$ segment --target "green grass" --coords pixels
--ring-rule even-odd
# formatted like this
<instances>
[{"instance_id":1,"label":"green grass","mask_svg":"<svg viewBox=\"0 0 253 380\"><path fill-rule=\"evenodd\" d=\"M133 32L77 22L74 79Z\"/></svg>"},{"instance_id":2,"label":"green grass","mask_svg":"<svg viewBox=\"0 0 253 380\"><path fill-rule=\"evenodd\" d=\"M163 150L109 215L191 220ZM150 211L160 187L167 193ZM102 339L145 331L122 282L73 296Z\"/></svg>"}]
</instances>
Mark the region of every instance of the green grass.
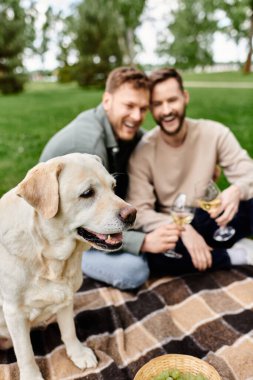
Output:
<instances>
[{"instance_id":1,"label":"green grass","mask_svg":"<svg viewBox=\"0 0 253 380\"><path fill-rule=\"evenodd\" d=\"M28 87L26 92L20 95L0 96L0 170L1 174L0 189L1 194L18 183L24 176L27 170L36 164L43 148L50 137L75 117L79 113L84 109L92 107L100 102L102 92L96 91L84 91L74 85L66 85L46 84L40 85L36 84Z\"/></svg>"},{"instance_id":2,"label":"green grass","mask_svg":"<svg viewBox=\"0 0 253 380\"><path fill-rule=\"evenodd\" d=\"M240 72L229 72L207 73L198 73L198 74L190 72L185 72L183 75L185 81L204 81L225 82L248 82L252 83L253 81L253 73L248 74L246 75L239 71Z\"/></svg>"},{"instance_id":3,"label":"green grass","mask_svg":"<svg viewBox=\"0 0 253 380\"><path fill-rule=\"evenodd\" d=\"M45 144L52 135L68 123L79 113L84 110L95 106L101 101L102 91L94 90L83 90L73 84L67 85L62 85L50 83L35 83L28 86L27 91L20 95L0 96L0 171L1 175L0 188L0 195L16 185L24 176L28 169L35 165ZM219 121L230 127L244 148L253 156L253 130L252 126L253 114L252 100L253 96L253 89L236 89L190 88L191 101L187 112L188 116L196 118L207 118ZM155 125L149 114L144 125L147 130Z\"/></svg>"}]
</instances>

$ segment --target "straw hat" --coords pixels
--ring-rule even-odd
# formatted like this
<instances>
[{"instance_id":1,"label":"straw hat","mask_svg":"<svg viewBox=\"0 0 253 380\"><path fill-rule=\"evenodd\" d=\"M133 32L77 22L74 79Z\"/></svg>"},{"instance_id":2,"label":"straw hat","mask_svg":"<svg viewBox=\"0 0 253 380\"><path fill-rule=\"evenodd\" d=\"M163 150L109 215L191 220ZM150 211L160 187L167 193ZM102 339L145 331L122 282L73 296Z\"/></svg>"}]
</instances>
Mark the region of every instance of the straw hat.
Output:
<instances>
[{"instance_id":1,"label":"straw hat","mask_svg":"<svg viewBox=\"0 0 253 380\"><path fill-rule=\"evenodd\" d=\"M158 375L163 371L171 369L177 369L183 373L190 373L196 375L200 373L204 375L208 380L222 380L215 368L206 362L193 356L177 354L167 354L155 358L151 360L138 370L133 380L151 380Z\"/></svg>"}]
</instances>

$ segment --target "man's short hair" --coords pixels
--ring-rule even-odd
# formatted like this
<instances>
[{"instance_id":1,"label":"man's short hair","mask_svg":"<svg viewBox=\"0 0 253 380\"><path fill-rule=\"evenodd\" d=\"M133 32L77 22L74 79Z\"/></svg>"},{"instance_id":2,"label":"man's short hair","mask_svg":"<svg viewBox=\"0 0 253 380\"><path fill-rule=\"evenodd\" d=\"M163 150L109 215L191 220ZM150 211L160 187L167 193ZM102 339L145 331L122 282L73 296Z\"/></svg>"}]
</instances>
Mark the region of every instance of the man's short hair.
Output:
<instances>
[{"instance_id":1,"label":"man's short hair","mask_svg":"<svg viewBox=\"0 0 253 380\"><path fill-rule=\"evenodd\" d=\"M133 67L120 67L111 71L107 79L106 84L105 91L110 92L108 93L113 93L122 85L126 83L128 83L132 85L134 89L145 89L149 90L149 80L147 75L142 71Z\"/></svg>"},{"instance_id":2,"label":"man's short hair","mask_svg":"<svg viewBox=\"0 0 253 380\"><path fill-rule=\"evenodd\" d=\"M174 78L178 83L181 90L182 91L184 91L183 81L182 77L176 69L169 67L165 68L161 68L156 70L151 73L149 77L150 83L150 87L151 91L152 91L156 84L160 83L169 79Z\"/></svg>"}]
</instances>

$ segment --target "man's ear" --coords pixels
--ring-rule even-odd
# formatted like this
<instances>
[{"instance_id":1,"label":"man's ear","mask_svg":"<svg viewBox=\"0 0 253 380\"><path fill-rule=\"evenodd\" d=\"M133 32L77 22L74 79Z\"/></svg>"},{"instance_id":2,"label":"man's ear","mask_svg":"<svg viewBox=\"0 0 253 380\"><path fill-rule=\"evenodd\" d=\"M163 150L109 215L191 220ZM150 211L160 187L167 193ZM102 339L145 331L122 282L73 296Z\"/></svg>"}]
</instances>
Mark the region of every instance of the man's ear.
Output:
<instances>
[{"instance_id":1,"label":"man's ear","mask_svg":"<svg viewBox=\"0 0 253 380\"><path fill-rule=\"evenodd\" d=\"M184 96L186 104L188 104L190 99L190 96L188 91L186 90L184 90Z\"/></svg>"},{"instance_id":2,"label":"man's ear","mask_svg":"<svg viewBox=\"0 0 253 380\"><path fill-rule=\"evenodd\" d=\"M29 171L23 181L18 185L16 190L16 194L21 197L26 201L40 213L44 218L48 219L53 218L57 214L59 205L59 188L58 177L62 169L63 165L58 163L50 163L41 163L37 165Z\"/></svg>"},{"instance_id":3,"label":"man's ear","mask_svg":"<svg viewBox=\"0 0 253 380\"><path fill-rule=\"evenodd\" d=\"M109 110L111 106L112 94L111 94L108 92L104 92L102 100L103 108L104 106L105 111L108 111Z\"/></svg>"}]
</instances>

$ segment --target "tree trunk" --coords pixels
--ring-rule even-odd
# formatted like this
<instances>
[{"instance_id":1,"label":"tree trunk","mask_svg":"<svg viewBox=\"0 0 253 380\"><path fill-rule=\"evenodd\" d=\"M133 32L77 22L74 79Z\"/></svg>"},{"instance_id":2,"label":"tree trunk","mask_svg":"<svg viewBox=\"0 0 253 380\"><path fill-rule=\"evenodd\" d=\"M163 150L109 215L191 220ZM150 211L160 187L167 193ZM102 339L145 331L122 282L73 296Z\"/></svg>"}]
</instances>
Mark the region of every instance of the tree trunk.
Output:
<instances>
[{"instance_id":1,"label":"tree trunk","mask_svg":"<svg viewBox=\"0 0 253 380\"><path fill-rule=\"evenodd\" d=\"M129 64L132 65L134 64L135 53L134 48L134 33L133 29L129 27L126 31L126 37L128 49L128 56Z\"/></svg>"},{"instance_id":2,"label":"tree trunk","mask_svg":"<svg viewBox=\"0 0 253 380\"><path fill-rule=\"evenodd\" d=\"M250 23L249 38L249 50L246 61L243 67L243 73L245 74L249 74L251 71L252 58L253 48L252 44L253 36L253 8L252 11L250 19Z\"/></svg>"}]
</instances>

